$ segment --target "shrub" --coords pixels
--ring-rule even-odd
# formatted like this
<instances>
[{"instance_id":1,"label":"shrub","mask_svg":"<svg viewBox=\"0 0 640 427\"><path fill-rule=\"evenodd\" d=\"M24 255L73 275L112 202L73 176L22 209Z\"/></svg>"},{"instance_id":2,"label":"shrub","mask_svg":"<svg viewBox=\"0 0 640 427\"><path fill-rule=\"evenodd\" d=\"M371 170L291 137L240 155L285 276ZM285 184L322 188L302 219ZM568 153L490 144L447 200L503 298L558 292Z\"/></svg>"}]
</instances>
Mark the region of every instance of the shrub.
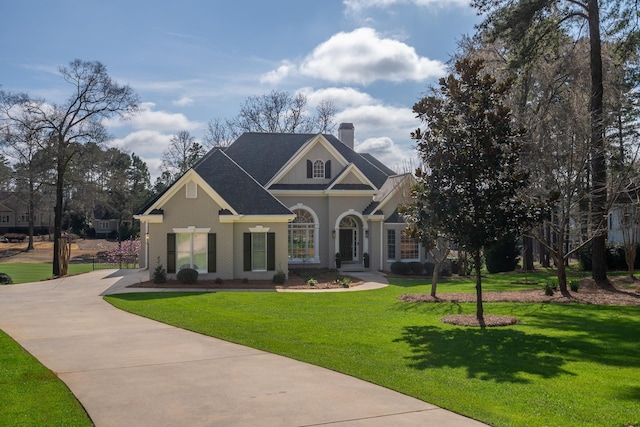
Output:
<instances>
[{"instance_id":1,"label":"shrub","mask_svg":"<svg viewBox=\"0 0 640 427\"><path fill-rule=\"evenodd\" d=\"M345 277L341 279L339 279L339 283L343 286L341 287L347 288L349 287L351 283L351 279L349 277Z\"/></svg>"},{"instance_id":2,"label":"shrub","mask_svg":"<svg viewBox=\"0 0 640 427\"><path fill-rule=\"evenodd\" d=\"M459 264L457 259L450 259L449 261L451 269L451 273L454 274L459 274Z\"/></svg>"},{"instance_id":3,"label":"shrub","mask_svg":"<svg viewBox=\"0 0 640 427\"><path fill-rule=\"evenodd\" d=\"M249 280L249 279L245 277L245 278L242 279L242 283L244 284L248 284Z\"/></svg>"},{"instance_id":4,"label":"shrub","mask_svg":"<svg viewBox=\"0 0 640 427\"><path fill-rule=\"evenodd\" d=\"M217 278L213 281L217 284L221 284L223 283L223 279L219 277L215 277Z\"/></svg>"},{"instance_id":5,"label":"shrub","mask_svg":"<svg viewBox=\"0 0 640 427\"><path fill-rule=\"evenodd\" d=\"M545 295L549 296L553 296L554 292L554 287L552 282L550 281L546 281L543 285L543 290L544 288Z\"/></svg>"},{"instance_id":6,"label":"shrub","mask_svg":"<svg viewBox=\"0 0 640 427\"><path fill-rule=\"evenodd\" d=\"M286 281L286 275L284 272L280 271L279 271L275 274L274 274L272 282L275 284L284 284Z\"/></svg>"},{"instance_id":7,"label":"shrub","mask_svg":"<svg viewBox=\"0 0 640 427\"><path fill-rule=\"evenodd\" d=\"M580 285L580 280L574 280L576 279L569 281L569 284L571 291L576 292L578 292Z\"/></svg>"},{"instance_id":8,"label":"shrub","mask_svg":"<svg viewBox=\"0 0 640 427\"><path fill-rule=\"evenodd\" d=\"M157 261L157 265L155 269L152 277L152 281L157 284L164 283L168 282L167 281L167 276L166 271L163 266L160 262L160 258L158 257Z\"/></svg>"},{"instance_id":9,"label":"shrub","mask_svg":"<svg viewBox=\"0 0 640 427\"><path fill-rule=\"evenodd\" d=\"M514 271L518 263L520 252L516 240L513 238L508 238L503 241L498 243L490 249L485 252L485 261L488 272L491 273L507 272Z\"/></svg>"},{"instance_id":10,"label":"shrub","mask_svg":"<svg viewBox=\"0 0 640 427\"><path fill-rule=\"evenodd\" d=\"M413 274L417 275L421 275L423 273L424 267L422 263L421 262L413 261L415 262L410 262L409 265Z\"/></svg>"},{"instance_id":11,"label":"shrub","mask_svg":"<svg viewBox=\"0 0 640 427\"><path fill-rule=\"evenodd\" d=\"M390 268L392 273L398 275L408 275L412 272L411 267L408 263L399 261L396 261L391 264Z\"/></svg>"},{"instance_id":12,"label":"shrub","mask_svg":"<svg viewBox=\"0 0 640 427\"><path fill-rule=\"evenodd\" d=\"M0 285L14 284L12 279L8 274L4 273L0 273Z\"/></svg>"},{"instance_id":13,"label":"shrub","mask_svg":"<svg viewBox=\"0 0 640 427\"><path fill-rule=\"evenodd\" d=\"M310 286L314 286L318 284L317 280L316 280L312 277L306 280L306 284Z\"/></svg>"},{"instance_id":14,"label":"shrub","mask_svg":"<svg viewBox=\"0 0 640 427\"><path fill-rule=\"evenodd\" d=\"M199 274L197 270L190 268L185 268L178 271L177 276L178 281L179 281L184 284L192 284L197 282Z\"/></svg>"}]
</instances>

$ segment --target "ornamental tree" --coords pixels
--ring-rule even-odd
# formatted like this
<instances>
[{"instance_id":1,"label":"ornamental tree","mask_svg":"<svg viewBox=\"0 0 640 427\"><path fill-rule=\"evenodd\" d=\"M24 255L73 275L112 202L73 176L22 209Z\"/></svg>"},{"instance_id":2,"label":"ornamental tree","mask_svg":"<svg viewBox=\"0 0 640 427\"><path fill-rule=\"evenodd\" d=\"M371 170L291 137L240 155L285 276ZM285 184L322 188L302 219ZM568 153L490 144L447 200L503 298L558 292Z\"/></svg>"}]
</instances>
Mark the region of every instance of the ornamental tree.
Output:
<instances>
[{"instance_id":1,"label":"ornamental tree","mask_svg":"<svg viewBox=\"0 0 640 427\"><path fill-rule=\"evenodd\" d=\"M413 110L424 124L424 130L418 128L411 136L417 141L417 149L424 165L416 171L416 181L411 194L411 204L405 207L404 214L414 235L419 238L436 233L443 235L472 255L475 267L477 305L476 316L480 325L484 326L481 279L481 256L483 248L490 248L508 235L517 235L545 215L544 205L535 206L520 196L521 192L528 184L529 175L520 165L521 138L526 131L513 127L510 109L503 104L513 80L499 81L484 71L483 60L461 59L455 63L455 73L441 79L438 88L414 105Z\"/></svg>"}]
</instances>

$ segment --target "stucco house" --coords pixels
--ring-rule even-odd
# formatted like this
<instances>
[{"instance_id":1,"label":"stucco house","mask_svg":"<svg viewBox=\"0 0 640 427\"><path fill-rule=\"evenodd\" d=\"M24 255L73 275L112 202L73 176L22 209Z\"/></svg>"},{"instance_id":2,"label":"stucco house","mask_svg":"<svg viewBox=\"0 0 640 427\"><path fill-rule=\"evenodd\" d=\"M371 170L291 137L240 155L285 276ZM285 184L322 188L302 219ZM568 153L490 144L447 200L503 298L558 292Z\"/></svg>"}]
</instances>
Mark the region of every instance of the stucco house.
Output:
<instances>
[{"instance_id":1,"label":"stucco house","mask_svg":"<svg viewBox=\"0 0 640 427\"><path fill-rule=\"evenodd\" d=\"M140 258L141 264L149 269L150 277L158 262L165 267L170 276L183 267L194 267L206 278L237 279L271 279L276 272L304 266L308 268L335 268L335 253L341 253L342 268L364 268L364 253L369 257L369 270L387 270L395 260L424 261L424 251L418 243L403 234L404 225L397 212L398 204L405 200L412 181L411 174L398 175L372 156L354 151L354 126L344 122L340 127L338 136L317 134L244 133L227 148L214 148L166 190L147 205L134 217L140 220L144 241Z\"/></svg>"}]
</instances>

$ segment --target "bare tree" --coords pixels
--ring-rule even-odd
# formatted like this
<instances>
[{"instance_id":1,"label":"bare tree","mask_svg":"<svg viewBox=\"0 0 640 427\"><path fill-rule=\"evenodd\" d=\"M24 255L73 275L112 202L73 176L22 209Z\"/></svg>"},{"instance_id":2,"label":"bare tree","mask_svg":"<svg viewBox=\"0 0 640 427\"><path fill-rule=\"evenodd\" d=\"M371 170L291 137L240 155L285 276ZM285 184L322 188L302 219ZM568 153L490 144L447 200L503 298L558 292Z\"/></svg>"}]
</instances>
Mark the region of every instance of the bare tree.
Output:
<instances>
[{"instance_id":1,"label":"bare tree","mask_svg":"<svg viewBox=\"0 0 640 427\"><path fill-rule=\"evenodd\" d=\"M333 122L335 114L335 106L329 101L323 101L317 106L315 116L308 109L308 101L306 96L300 93L292 95L286 91L274 91L264 95L248 97L243 104L237 117L227 122L227 127L229 131L229 135L235 137L244 132L287 133L324 133L332 131L335 126Z\"/></svg>"},{"instance_id":2,"label":"bare tree","mask_svg":"<svg viewBox=\"0 0 640 427\"><path fill-rule=\"evenodd\" d=\"M233 130L233 126L228 122L223 123L220 119L216 118L209 121L207 125L207 129L203 137L205 148L210 149L214 147L227 147L238 137Z\"/></svg>"},{"instance_id":3,"label":"bare tree","mask_svg":"<svg viewBox=\"0 0 640 427\"><path fill-rule=\"evenodd\" d=\"M162 163L161 170L170 172L174 178L181 175L196 163L205 153L204 149L188 131L184 130L179 132L171 138L171 142L167 149L162 154Z\"/></svg>"},{"instance_id":4,"label":"bare tree","mask_svg":"<svg viewBox=\"0 0 640 427\"><path fill-rule=\"evenodd\" d=\"M40 99L32 99L27 94L12 95L2 93L4 107L3 112L8 120L26 125L33 122L36 129L48 135L46 149L55 166L55 189L53 275L58 277L66 272L66 267L61 256L62 219L64 198L65 175L73 158L78 155L83 144L90 141L98 143L104 142L108 137L103 120L115 116L126 118L138 111L138 97L128 85L121 85L111 80L104 65L97 61L84 61L76 59L66 67L60 67L59 71L64 81L72 87L72 93L63 104L48 103Z\"/></svg>"}]
</instances>

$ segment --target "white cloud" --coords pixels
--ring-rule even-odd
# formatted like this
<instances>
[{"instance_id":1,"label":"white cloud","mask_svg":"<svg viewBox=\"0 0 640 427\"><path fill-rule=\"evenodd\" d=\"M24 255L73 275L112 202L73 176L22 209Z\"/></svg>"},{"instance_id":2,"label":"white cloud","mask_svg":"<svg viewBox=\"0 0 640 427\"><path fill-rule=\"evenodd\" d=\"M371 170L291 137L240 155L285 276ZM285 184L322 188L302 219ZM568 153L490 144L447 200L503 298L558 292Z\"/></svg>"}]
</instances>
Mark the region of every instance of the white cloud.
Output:
<instances>
[{"instance_id":1,"label":"white cloud","mask_svg":"<svg viewBox=\"0 0 640 427\"><path fill-rule=\"evenodd\" d=\"M189 97L184 96L179 99L174 101L173 100L173 104L179 106L186 106L191 104L195 101L193 99Z\"/></svg>"},{"instance_id":2,"label":"white cloud","mask_svg":"<svg viewBox=\"0 0 640 427\"><path fill-rule=\"evenodd\" d=\"M330 101L338 108L344 108L365 105L376 104L380 103L370 95L366 93L350 87L332 87L315 90L310 87L303 87L296 92L304 94L307 98L308 102L311 107L317 106L321 101Z\"/></svg>"},{"instance_id":3,"label":"white cloud","mask_svg":"<svg viewBox=\"0 0 640 427\"><path fill-rule=\"evenodd\" d=\"M381 137L369 138L355 145L355 151L363 153L369 153L386 165L397 172L401 173L412 170L412 164L415 163L415 150L399 146L390 137Z\"/></svg>"},{"instance_id":4,"label":"white cloud","mask_svg":"<svg viewBox=\"0 0 640 427\"><path fill-rule=\"evenodd\" d=\"M182 130L188 130L190 131L203 128L205 124L198 122L190 121L186 116L180 113L173 113L162 111L154 111L155 104L150 102L140 104L140 112L128 120L122 120L118 118L107 119L104 123L106 127L120 127L129 125L136 129L143 130L166 131L170 131L174 132Z\"/></svg>"},{"instance_id":5,"label":"white cloud","mask_svg":"<svg viewBox=\"0 0 640 427\"><path fill-rule=\"evenodd\" d=\"M274 84L278 83L288 77L292 74L296 72L295 65L288 61L284 61L283 64L276 69L260 76L259 80L261 83Z\"/></svg>"},{"instance_id":6,"label":"white cloud","mask_svg":"<svg viewBox=\"0 0 640 427\"><path fill-rule=\"evenodd\" d=\"M366 85L378 80L384 80L398 82L409 80L418 81L423 81L431 78L443 76L446 69L445 64L440 61L419 56L413 47L394 39L381 37L373 28L362 27L351 32L341 32L334 35L328 40L317 46L302 62L296 69L296 73L308 77L334 82L359 84ZM293 74L293 64L288 63L262 76L261 80L275 83Z\"/></svg>"},{"instance_id":7,"label":"white cloud","mask_svg":"<svg viewBox=\"0 0 640 427\"><path fill-rule=\"evenodd\" d=\"M345 109L336 114L336 122L353 122L358 128L367 129L367 133L389 134L390 129L396 129L398 134L402 133L408 138L411 131L420 125L411 109L380 105L362 105L360 106Z\"/></svg>"},{"instance_id":8,"label":"white cloud","mask_svg":"<svg viewBox=\"0 0 640 427\"><path fill-rule=\"evenodd\" d=\"M162 152L166 150L170 143L173 135L169 134L164 134L160 132L152 130L141 130L130 133L122 138L112 140L111 145L124 151L134 153L144 160L146 163L153 181L160 173L161 158Z\"/></svg>"}]
</instances>

